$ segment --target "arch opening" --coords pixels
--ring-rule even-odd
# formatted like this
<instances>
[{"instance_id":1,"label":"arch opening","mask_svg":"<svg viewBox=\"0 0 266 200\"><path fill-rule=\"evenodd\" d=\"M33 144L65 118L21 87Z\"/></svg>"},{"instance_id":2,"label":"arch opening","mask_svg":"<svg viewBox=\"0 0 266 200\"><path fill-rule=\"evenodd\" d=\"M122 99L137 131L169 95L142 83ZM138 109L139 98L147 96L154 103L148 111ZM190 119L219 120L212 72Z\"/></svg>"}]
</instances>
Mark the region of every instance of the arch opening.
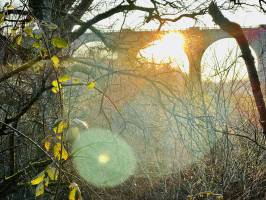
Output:
<instances>
[{"instance_id":1,"label":"arch opening","mask_svg":"<svg viewBox=\"0 0 266 200\"><path fill-rule=\"evenodd\" d=\"M222 82L229 83L227 82L241 81L245 82L248 81L248 75L246 67L244 61L241 56L241 52L239 47L236 41L232 38L226 38L217 41L210 45L205 51L202 57L201 64L201 73L202 81L205 82L221 83ZM258 60L255 51L251 48L252 54L255 59L256 68L258 68Z\"/></svg>"},{"instance_id":2,"label":"arch opening","mask_svg":"<svg viewBox=\"0 0 266 200\"><path fill-rule=\"evenodd\" d=\"M222 39L215 42L207 48L203 55L201 63L201 71L203 91L206 95L206 99L211 102L215 102L216 108L220 108L223 114L219 118L219 119L223 118L227 124L240 122L242 120L249 119L252 121L257 121L254 117L254 100L252 94L252 90L249 82L247 69L243 59L241 56L241 51L236 41L232 38L225 38L227 39ZM258 69L258 59L254 49L250 48L255 61L256 68ZM215 95L217 98L213 98Z\"/></svg>"}]
</instances>

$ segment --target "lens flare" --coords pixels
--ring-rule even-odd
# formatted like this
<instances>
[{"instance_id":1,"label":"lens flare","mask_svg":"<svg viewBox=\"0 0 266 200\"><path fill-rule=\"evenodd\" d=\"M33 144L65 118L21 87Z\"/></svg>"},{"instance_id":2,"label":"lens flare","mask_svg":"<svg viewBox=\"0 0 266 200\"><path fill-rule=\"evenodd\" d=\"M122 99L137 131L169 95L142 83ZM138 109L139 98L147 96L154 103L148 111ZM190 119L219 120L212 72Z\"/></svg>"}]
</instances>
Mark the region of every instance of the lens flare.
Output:
<instances>
[{"instance_id":1,"label":"lens flare","mask_svg":"<svg viewBox=\"0 0 266 200\"><path fill-rule=\"evenodd\" d=\"M120 184L129 178L134 173L136 165L136 160L135 155L130 146L121 138L117 135L108 130L98 129L90 129L80 134L80 136L74 143L72 149L72 154L74 167L76 168L81 177L90 183L98 187L112 187Z\"/></svg>"}]
</instances>

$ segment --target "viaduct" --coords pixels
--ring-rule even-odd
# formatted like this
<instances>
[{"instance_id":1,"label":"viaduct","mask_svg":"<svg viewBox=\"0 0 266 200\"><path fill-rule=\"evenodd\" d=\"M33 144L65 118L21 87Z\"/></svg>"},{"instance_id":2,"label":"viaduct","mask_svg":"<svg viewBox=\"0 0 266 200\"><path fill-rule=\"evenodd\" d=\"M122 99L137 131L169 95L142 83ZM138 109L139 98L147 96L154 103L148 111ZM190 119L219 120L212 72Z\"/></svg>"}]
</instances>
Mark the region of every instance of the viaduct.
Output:
<instances>
[{"instance_id":1,"label":"viaduct","mask_svg":"<svg viewBox=\"0 0 266 200\"><path fill-rule=\"evenodd\" d=\"M159 39L163 35L172 32L178 32L182 34L184 38L184 50L188 57L189 63L189 75L192 79L197 80L201 80L201 60L206 49L213 43L221 39L228 38L232 37L222 30L217 28L204 28L194 27L185 30L165 31L141 31L123 30L119 32L106 32L102 33L102 37L111 45L117 47L117 52L120 60L121 59L136 57L139 51L147 46L154 41ZM256 55L258 62L257 68L260 80L262 83L266 84L266 30L263 25L259 27L243 28L244 33L250 45L254 51ZM74 41L72 45L72 49L77 49L83 44L93 42L102 41L102 39L93 33L84 33L78 40Z\"/></svg>"}]
</instances>

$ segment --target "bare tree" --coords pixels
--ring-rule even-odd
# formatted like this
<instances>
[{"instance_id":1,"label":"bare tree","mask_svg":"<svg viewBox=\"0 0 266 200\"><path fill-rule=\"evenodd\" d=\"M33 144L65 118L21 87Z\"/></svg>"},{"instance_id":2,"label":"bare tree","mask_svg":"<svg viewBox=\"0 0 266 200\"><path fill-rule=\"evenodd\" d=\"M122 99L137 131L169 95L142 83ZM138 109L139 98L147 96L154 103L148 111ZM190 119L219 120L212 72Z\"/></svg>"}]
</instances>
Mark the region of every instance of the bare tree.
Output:
<instances>
[{"instance_id":1,"label":"bare tree","mask_svg":"<svg viewBox=\"0 0 266 200\"><path fill-rule=\"evenodd\" d=\"M111 49L116 50L117 46L108 44L107 38L102 33L100 23L122 13L123 19L119 27L123 27L130 14L141 11L144 15L141 21L145 23L156 22L159 29L167 23L174 23L184 18L191 18L196 20L198 16L206 14L211 0L191 1L178 1L152 0L145 2L136 0L108 1L86 0L64 0L60 1L48 0L39 1L35 0L20 1L19 6L15 6L12 1L7 1L0 13L0 65L1 69L0 74L0 136L1 140L0 159L1 166L0 181L0 198L11 199L22 198L33 198L32 185L37 185L35 195L43 195L47 198L59 199L68 196L68 186L81 198L79 187L73 181L81 183L85 191L94 192L90 185L78 178L71 164L68 151L69 144L66 132L71 123L71 112L76 110L71 100L80 100L80 105L89 101L86 96L77 97L80 91L74 88L83 87L95 90L95 98L89 102L92 107L96 104L100 111L100 115L94 110L90 110L92 116L101 116L97 125L107 128L114 127L119 127L121 132L128 130L126 126L131 126L146 133L154 132L159 135L168 126L175 124L174 131L183 131L178 135L178 141L188 137L192 145L188 144L196 153L198 141L192 133L196 132L199 136L207 137L210 133L214 135L221 132L226 136L231 134L231 129L217 130L213 128L217 121L209 119L207 106L188 92L183 96L179 96L175 81L165 84L181 73L171 70L166 63L164 70L145 69L142 64L136 59L127 66L120 65L105 58L101 61L99 54L92 59L72 58L71 44L87 31L93 32L108 46L107 51ZM138 105L132 104L132 112L137 114L132 117L126 109L120 110L123 106L131 101L137 96L136 103L142 102ZM145 110L149 106L154 120L144 120L144 125L136 119L140 116L147 118ZM124 99L113 92L120 82L120 87L124 87ZM67 74L80 73L82 77L77 82ZM240 135L259 146L259 142L245 135ZM66 69L69 65L74 63L78 65L76 70ZM159 136L152 142L160 144ZM64 87L69 92L68 97L63 91ZM158 157L164 158L165 154L161 155L159 150ZM216 164L215 158L211 160L212 165ZM69 100L66 105L64 100L67 96ZM165 123L161 124L153 122L157 120ZM258 107L262 104L260 95ZM185 184L192 184L194 180L190 181ZM112 25L106 28L113 30ZM48 187L47 179L51 182ZM230 177L231 170L226 177ZM85 198L91 194L84 194ZM178 143L176 148L182 146ZM112 64L117 64L116 69ZM206 98L202 95L202 101ZM186 108L180 111L180 107ZM262 116L261 122L265 121ZM223 182L228 184L227 179ZM232 2L236 4L243 2ZM160 108L158 112L155 108Z\"/></svg>"}]
</instances>

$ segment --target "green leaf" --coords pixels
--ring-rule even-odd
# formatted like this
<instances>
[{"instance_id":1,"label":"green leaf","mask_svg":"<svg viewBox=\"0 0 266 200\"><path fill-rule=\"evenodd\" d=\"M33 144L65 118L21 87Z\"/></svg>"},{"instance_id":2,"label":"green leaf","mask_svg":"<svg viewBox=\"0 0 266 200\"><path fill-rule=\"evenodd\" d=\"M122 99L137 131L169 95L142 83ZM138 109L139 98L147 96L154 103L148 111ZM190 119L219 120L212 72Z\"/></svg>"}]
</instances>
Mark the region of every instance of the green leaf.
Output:
<instances>
[{"instance_id":1,"label":"green leaf","mask_svg":"<svg viewBox=\"0 0 266 200\"><path fill-rule=\"evenodd\" d=\"M14 36L16 35L18 29L19 28L15 27L11 29L11 35Z\"/></svg>"},{"instance_id":2,"label":"green leaf","mask_svg":"<svg viewBox=\"0 0 266 200\"><path fill-rule=\"evenodd\" d=\"M39 39L43 36L40 34L34 34L34 38L37 39Z\"/></svg>"},{"instance_id":3,"label":"green leaf","mask_svg":"<svg viewBox=\"0 0 266 200\"><path fill-rule=\"evenodd\" d=\"M59 27L57 25L51 22L41 21L40 24L42 26L44 26L51 30L55 30Z\"/></svg>"},{"instance_id":4,"label":"green leaf","mask_svg":"<svg viewBox=\"0 0 266 200\"><path fill-rule=\"evenodd\" d=\"M5 15L1 13L0 14L0 24L2 24L3 23L5 19Z\"/></svg>"},{"instance_id":5,"label":"green leaf","mask_svg":"<svg viewBox=\"0 0 266 200\"><path fill-rule=\"evenodd\" d=\"M24 32L25 32L27 36L32 37L33 37L33 32L32 28L28 27L26 27L25 29L24 27Z\"/></svg>"},{"instance_id":6,"label":"green leaf","mask_svg":"<svg viewBox=\"0 0 266 200\"><path fill-rule=\"evenodd\" d=\"M49 166L47 170L46 171L50 179L50 180L55 181L57 180L59 172L55 167Z\"/></svg>"},{"instance_id":7,"label":"green leaf","mask_svg":"<svg viewBox=\"0 0 266 200\"><path fill-rule=\"evenodd\" d=\"M37 197L43 194L44 194L44 184L42 181L41 183L37 185L35 195Z\"/></svg>"},{"instance_id":8,"label":"green leaf","mask_svg":"<svg viewBox=\"0 0 266 200\"><path fill-rule=\"evenodd\" d=\"M16 39L16 41L17 45L21 46L22 44L22 35L19 35Z\"/></svg>"},{"instance_id":9,"label":"green leaf","mask_svg":"<svg viewBox=\"0 0 266 200\"><path fill-rule=\"evenodd\" d=\"M32 47L39 49L41 46L41 41L35 41L32 45Z\"/></svg>"},{"instance_id":10,"label":"green leaf","mask_svg":"<svg viewBox=\"0 0 266 200\"><path fill-rule=\"evenodd\" d=\"M67 48L68 46L67 40L66 42L64 39L57 37L53 37L51 42L54 47L59 48Z\"/></svg>"},{"instance_id":11,"label":"green leaf","mask_svg":"<svg viewBox=\"0 0 266 200\"><path fill-rule=\"evenodd\" d=\"M48 187L50 179L49 181L49 177L47 177L44 179L44 183L45 187Z\"/></svg>"}]
</instances>

